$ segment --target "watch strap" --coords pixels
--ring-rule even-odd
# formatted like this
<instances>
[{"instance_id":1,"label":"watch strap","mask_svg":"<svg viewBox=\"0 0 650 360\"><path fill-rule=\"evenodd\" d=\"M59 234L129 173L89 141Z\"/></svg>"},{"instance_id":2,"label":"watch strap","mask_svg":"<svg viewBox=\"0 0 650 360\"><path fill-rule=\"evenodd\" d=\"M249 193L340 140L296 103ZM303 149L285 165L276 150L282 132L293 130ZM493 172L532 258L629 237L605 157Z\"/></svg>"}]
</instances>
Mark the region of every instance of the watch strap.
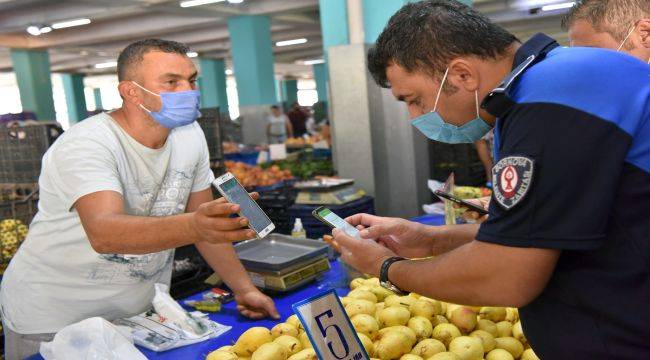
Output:
<instances>
[{"instance_id":1,"label":"watch strap","mask_svg":"<svg viewBox=\"0 0 650 360\"><path fill-rule=\"evenodd\" d=\"M401 257L392 257L387 259L382 263L382 265L380 271L380 279L379 279L381 284L389 284L393 287L394 287L398 289L394 284L392 284L388 278L388 274L390 266L394 263L408 259Z\"/></svg>"}]
</instances>

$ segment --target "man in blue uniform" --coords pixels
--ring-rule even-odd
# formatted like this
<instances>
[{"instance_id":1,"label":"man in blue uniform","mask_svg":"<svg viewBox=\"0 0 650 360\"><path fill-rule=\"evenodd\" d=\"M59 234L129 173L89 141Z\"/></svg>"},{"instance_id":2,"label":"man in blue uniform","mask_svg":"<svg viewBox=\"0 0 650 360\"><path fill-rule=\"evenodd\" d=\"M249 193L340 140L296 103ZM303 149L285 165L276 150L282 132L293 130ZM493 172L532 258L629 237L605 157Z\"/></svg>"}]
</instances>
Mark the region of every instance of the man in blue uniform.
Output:
<instances>
[{"instance_id":1,"label":"man in blue uniform","mask_svg":"<svg viewBox=\"0 0 650 360\"><path fill-rule=\"evenodd\" d=\"M368 55L369 69L379 85L390 87L396 98L407 103L414 125L432 140L454 143L476 141L493 127L495 131L494 191L488 220L480 225L428 227L399 219L357 215L347 219L354 225L365 227L359 241L336 230L334 240L344 260L363 272L379 275L383 285L403 289L453 303L519 307L524 331L536 354L543 359L650 359L650 311L646 310L650 299L650 72L650 66L630 56L606 50L585 48L562 48L551 38L539 33L523 44L474 10L453 0L430 0L406 5L393 16ZM440 256L424 260L407 260L403 258L421 258L432 254Z\"/></svg>"}]
</instances>

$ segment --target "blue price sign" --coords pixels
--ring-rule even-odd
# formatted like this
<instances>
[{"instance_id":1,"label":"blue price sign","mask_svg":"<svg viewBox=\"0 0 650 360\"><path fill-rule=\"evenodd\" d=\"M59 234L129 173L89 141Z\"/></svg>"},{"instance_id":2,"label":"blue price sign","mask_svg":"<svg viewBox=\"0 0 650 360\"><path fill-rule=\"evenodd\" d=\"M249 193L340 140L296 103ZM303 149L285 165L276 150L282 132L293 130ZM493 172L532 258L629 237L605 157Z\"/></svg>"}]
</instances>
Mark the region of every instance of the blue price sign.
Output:
<instances>
[{"instance_id":1,"label":"blue price sign","mask_svg":"<svg viewBox=\"0 0 650 360\"><path fill-rule=\"evenodd\" d=\"M357 335L337 295L333 289L325 293L309 298L293 305L293 309L306 331L319 359L324 360L369 360L369 357Z\"/></svg>"}]
</instances>

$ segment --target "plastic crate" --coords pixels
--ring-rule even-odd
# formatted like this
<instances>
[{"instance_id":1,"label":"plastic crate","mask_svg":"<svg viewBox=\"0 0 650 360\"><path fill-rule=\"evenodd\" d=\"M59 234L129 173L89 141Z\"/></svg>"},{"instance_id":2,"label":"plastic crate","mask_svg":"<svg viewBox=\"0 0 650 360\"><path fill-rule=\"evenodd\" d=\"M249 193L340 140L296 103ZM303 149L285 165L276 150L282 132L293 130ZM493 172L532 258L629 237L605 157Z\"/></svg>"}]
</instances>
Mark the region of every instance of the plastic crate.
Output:
<instances>
[{"instance_id":1,"label":"plastic crate","mask_svg":"<svg viewBox=\"0 0 650 360\"><path fill-rule=\"evenodd\" d=\"M205 108L200 110L202 116L196 120L201 127L205 135L211 160L223 159L222 139L222 135L220 123L220 116L218 108Z\"/></svg>"},{"instance_id":2,"label":"plastic crate","mask_svg":"<svg viewBox=\"0 0 650 360\"><path fill-rule=\"evenodd\" d=\"M310 205L294 204L289 209L289 222L293 224L296 218L301 218L304 227L308 237L316 239L320 238L324 235L331 233L331 228L312 216L312 212L321 205ZM343 218L360 213L364 213L375 214L374 198L370 196L364 196L361 199L341 205L327 205L328 208L338 215Z\"/></svg>"},{"instance_id":3,"label":"plastic crate","mask_svg":"<svg viewBox=\"0 0 650 360\"><path fill-rule=\"evenodd\" d=\"M431 178L440 181L445 181L452 172L455 174L455 181L457 185L476 186L484 186L487 180L484 167L479 158L476 148L474 144L448 144L432 141L429 146L431 165Z\"/></svg>"},{"instance_id":4,"label":"plastic crate","mask_svg":"<svg viewBox=\"0 0 650 360\"><path fill-rule=\"evenodd\" d=\"M271 187L266 187L265 189L259 188L255 190L261 195L257 202L274 224L276 228L275 232L283 234L290 234L293 227L293 222L290 221L289 208L294 205L297 194L298 191L292 186L292 182L288 181Z\"/></svg>"},{"instance_id":5,"label":"plastic crate","mask_svg":"<svg viewBox=\"0 0 650 360\"><path fill-rule=\"evenodd\" d=\"M50 146L63 131L58 125L50 124L36 124L34 125L20 126L0 127L0 183L37 183L40 174L42 157Z\"/></svg>"}]
</instances>

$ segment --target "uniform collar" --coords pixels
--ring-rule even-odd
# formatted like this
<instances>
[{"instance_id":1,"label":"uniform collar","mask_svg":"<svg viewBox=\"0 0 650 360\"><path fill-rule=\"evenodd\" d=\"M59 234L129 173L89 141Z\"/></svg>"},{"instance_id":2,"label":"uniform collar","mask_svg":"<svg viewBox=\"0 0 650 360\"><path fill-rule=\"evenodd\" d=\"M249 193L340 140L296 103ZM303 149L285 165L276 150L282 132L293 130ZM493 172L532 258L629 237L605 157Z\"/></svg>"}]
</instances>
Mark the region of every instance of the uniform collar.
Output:
<instances>
[{"instance_id":1,"label":"uniform collar","mask_svg":"<svg viewBox=\"0 0 650 360\"><path fill-rule=\"evenodd\" d=\"M518 78L522 74L532 66L538 62L544 59L549 52L559 46L555 40L540 32L532 37L519 48L515 54L511 73L506 76L501 83L486 96L482 102L481 107L494 116L498 118L506 114L515 104L508 95L511 88Z\"/></svg>"},{"instance_id":2,"label":"uniform collar","mask_svg":"<svg viewBox=\"0 0 650 360\"><path fill-rule=\"evenodd\" d=\"M537 33L522 45L516 52L514 57L512 69L514 69L521 64L531 55L535 55L537 59L535 62L539 61L550 51L559 46L556 40L542 33Z\"/></svg>"}]
</instances>

